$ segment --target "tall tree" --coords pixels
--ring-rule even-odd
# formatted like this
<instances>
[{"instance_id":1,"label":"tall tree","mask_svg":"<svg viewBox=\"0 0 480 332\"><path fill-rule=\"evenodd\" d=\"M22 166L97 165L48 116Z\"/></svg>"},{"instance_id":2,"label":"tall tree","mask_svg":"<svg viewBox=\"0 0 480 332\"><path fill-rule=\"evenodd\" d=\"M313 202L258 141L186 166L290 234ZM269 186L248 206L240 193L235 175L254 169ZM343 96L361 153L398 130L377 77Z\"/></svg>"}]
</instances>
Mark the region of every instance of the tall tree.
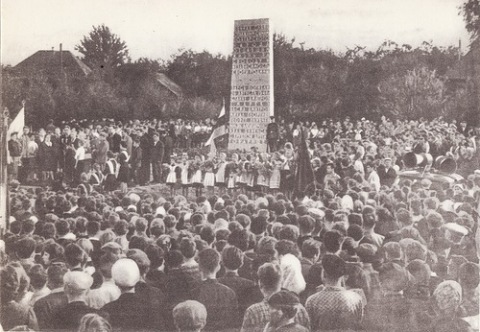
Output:
<instances>
[{"instance_id":1,"label":"tall tree","mask_svg":"<svg viewBox=\"0 0 480 332\"><path fill-rule=\"evenodd\" d=\"M480 34L480 0L466 0L460 8L462 14L466 23L466 30L470 33L472 41L476 39Z\"/></svg>"},{"instance_id":2,"label":"tall tree","mask_svg":"<svg viewBox=\"0 0 480 332\"><path fill-rule=\"evenodd\" d=\"M126 43L115 34L106 26L102 24L93 28L89 35L83 37L79 44L75 46L75 49L83 55L82 60L92 69L96 72L101 74L104 78L112 79L114 70L116 68L128 61L129 61L129 53Z\"/></svg>"}]
</instances>

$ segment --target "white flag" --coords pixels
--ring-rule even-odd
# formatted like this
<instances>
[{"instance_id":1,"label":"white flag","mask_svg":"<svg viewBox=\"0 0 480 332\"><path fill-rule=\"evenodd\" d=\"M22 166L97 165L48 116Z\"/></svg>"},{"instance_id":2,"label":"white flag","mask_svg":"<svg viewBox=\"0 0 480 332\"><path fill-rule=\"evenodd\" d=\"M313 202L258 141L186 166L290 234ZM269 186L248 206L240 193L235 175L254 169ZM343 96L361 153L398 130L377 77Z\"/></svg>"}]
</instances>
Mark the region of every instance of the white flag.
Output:
<instances>
[{"instance_id":1,"label":"white flag","mask_svg":"<svg viewBox=\"0 0 480 332\"><path fill-rule=\"evenodd\" d=\"M10 139L10 135L14 132L18 132L18 137L21 137L23 134L23 129L25 125L25 114L24 107L22 107L22 108L18 113L13 121L10 123L9 128L7 133L7 137L8 141Z\"/></svg>"}]
</instances>

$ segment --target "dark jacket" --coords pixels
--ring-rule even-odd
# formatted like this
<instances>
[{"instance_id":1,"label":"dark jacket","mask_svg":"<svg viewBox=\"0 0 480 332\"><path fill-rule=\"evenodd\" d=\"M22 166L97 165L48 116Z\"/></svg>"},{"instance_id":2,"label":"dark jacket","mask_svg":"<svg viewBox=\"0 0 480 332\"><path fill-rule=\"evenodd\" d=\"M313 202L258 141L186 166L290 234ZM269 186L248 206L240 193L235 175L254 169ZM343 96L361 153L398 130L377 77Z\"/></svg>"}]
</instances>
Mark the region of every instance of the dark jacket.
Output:
<instances>
[{"instance_id":1,"label":"dark jacket","mask_svg":"<svg viewBox=\"0 0 480 332\"><path fill-rule=\"evenodd\" d=\"M228 287L234 291L237 297L239 306L239 314L240 320L238 326L240 326L244 314L246 309L250 306L262 300L262 298L257 298L259 293L261 297L261 294L255 282L238 276L238 274L231 272L227 272L224 277L217 279L220 283Z\"/></svg>"},{"instance_id":2,"label":"dark jacket","mask_svg":"<svg viewBox=\"0 0 480 332\"><path fill-rule=\"evenodd\" d=\"M164 146L162 142L160 141L159 141L155 144L156 143L152 143L150 153L150 158L152 162L163 162L164 152Z\"/></svg>"},{"instance_id":3,"label":"dark jacket","mask_svg":"<svg viewBox=\"0 0 480 332\"><path fill-rule=\"evenodd\" d=\"M9 152L11 157L20 157L22 152L22 146L20 142L15 140L9 140L8 143L8 150Z\"/></svg>"},{"instance_id":4,"label":"dark jacket","mask_svg":"<svg viewBox=\"0 0 480 332\"><path fill-rule=\"evenodd\" d=\"M72 302L66 305L61 307L54 315L53 320L53 328L56 329L72 330L76 330L79 326L80 321L83 316L90 313L97 313L98 311L90 307L84 302L78 301Z\"/></svg>"},{"instance_id":5,"label":"dark jacket","mask_svg":"<svg viewBox=\"0 0 480 332\"><path fill-rule=\"evenodd\" d=\"M140 169L142 164L143 156L143 151L141 147L139 146L137 147L132 149L132 153L129 161L132 168L133 169Z\"/></svg>"},{"instance_id":6,"label":"dark jacket","mask_svg":"<svg viewBox=\"0 0 480 332\"><path fill-rule=\"evenodd\" d=\"M49 329L54 328L53 322L53 318L56 314L59 309L67 305L68 301L66 296L63 291L59 292L52 293L36 301L33 308L37 317L38 323L40 329Z\"/></svg>"},{"instance_id":7,"label":"dark jacket","mask_svg":"<svg viewBox=\"0 0 480 332\"><path fill-rule=\"evenodd\" d=\"M234 328L237 324L238 320L238 304L237 297L234 291L228 287L220 283L215 279L206 279L193 291L193 299L203 304L207 310L207 323L205 327L205 331L217 331L230 328Z\"/></svg>"}]
</instances>

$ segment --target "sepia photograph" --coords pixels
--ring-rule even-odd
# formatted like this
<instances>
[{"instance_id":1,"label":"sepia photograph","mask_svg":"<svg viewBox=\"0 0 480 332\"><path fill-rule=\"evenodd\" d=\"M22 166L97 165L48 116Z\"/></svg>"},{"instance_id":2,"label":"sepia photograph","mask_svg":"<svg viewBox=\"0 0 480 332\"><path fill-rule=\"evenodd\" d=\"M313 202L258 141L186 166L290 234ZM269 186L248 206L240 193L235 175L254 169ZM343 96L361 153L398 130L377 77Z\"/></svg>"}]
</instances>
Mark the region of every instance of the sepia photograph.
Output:
<instances>
[{"instance_id":1,"label":"sepia photograph","mask_svg":"<svg viewBox=\"0 0 480 332\"><path fill-rule=\"evenodd\" d=\"M314 332L318 331L413 332L478 332L480 328L479 293L480 223L480 0L85 0L0 0L1 29L0 50L0 331L132 332L137 331Z\"/></svg>"}]
</instances>

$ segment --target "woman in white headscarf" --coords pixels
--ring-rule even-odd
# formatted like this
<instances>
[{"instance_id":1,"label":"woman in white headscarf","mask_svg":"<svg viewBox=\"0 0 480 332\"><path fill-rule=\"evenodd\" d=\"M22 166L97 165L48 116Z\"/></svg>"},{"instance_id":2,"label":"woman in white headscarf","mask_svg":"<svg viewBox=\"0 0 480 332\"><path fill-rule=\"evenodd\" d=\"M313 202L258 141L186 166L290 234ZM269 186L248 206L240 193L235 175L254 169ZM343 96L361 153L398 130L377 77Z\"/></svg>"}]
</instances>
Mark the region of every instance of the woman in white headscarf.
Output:
<instances>
[{"instance_id":1,"label":"woman in white headscarf","mask_svg":"<svg viewBox=\"0 0 480 332\"><path fill-rule=\"evenodd\" d=\"M306 283L302 274L301 269L301 264L298 258L293 255L289 253L288 254L282 255L279 257L281 272L282 270L282 282L281 287L297 294L298 295L305 290Z\"/></svg>"}]
</instances>

